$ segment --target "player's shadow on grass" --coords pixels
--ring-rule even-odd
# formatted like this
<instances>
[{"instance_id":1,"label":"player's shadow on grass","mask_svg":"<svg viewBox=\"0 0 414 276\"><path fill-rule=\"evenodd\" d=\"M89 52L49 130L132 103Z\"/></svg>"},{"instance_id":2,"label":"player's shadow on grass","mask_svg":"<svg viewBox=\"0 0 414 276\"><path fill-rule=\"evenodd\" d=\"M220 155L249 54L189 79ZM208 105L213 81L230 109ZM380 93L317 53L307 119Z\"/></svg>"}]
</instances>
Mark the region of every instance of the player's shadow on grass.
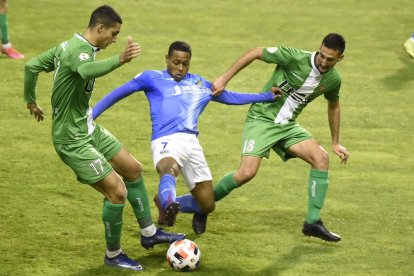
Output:
<instances>
[{"instance_id":1,"label":"player's shadow on grass","mask_svg":"<svg viewBox=\"0 0 414 276\"><path fill-rule=\"evenodd\" d=\"M275 259L273 263L259 271L249 272L244 268L242 263L239 267L217 266L211 267L207 266L203 266L202 269L197 271L197 275L259 275L264 276L268 275L274 276L282 274L298 264L302 263L302 258L309 256L314 256L324 254L330 254L334 252L336 245L331 243L321 244L323 242L316 240L311 242L293 247L290 251L276 259ZM151 250L149 253L139 257L139 261L144 265L144 274L159 275L172 275L173 271L166 263L165 258L166 249ZM72 275L136 275L137 272L109 267L103 264L92 268L85 269L83 272L74 274ZM164 269L160 271L160 267L161 265Z\"/></svg>"},{"instance_id":2,"label":"player's shadow on grass","mask_svg":"<svg viewBox=\"0 0 414 276\"><path fill-rule=\"evenodd\" d=\"M400 56L399 59L404 66L402 68L395 70L391 68L384 68L384 72L392 72L392 73L381 80L383 82L384 86L388 88L388 90L393 91L398 91L402 88L408 83L413 81L414 79L413 77L414 73L414 60L409 57L408 58L406 54L404 57Z\"/></svg>"},{"instance_id":3,"label":"player's shadow on grass","mask_svg":"<svg viewBox=\"0 0 414 276\"><path fill-rule=\"evenodd\" d=\"M131 258L136 260L140 262L143 266L144 270L141 272L125 269L113 267L108 266L103 264L103 263L94 267L90 267L79 273L71 274L74 275L83 275L87 276L94 275L135 275L144 273L146 275L170 275L174 271L167 265L165 253L166 253L168 247L162 246L164 245L160 245L155 249L150 249L149 251L145 251L145 249L138 249L139 253L135 253L130 255ZM132 257L132 255L136 255L140 255L136 258ZM164 268L160 271L160 267Z\"/></svg>"},{"instance_id":4,"label":"player's shadow on grass","mask_svg":"<svg viewBox=\"0 0 414 276\"><path fill-rule=\"evenodd\" d=\"M279 275L286 271L291 269L297 265L303 263L301 260L304 257L309 256L313 256L325 254L332 254L337 246L337 244L325 242L318 240L311 241L294 247L288 252L277 259L270 265L266 267L257 274L260 275L270 275L274 276Z\"/></svg>"},{"instance_id":5,"label":"player's shadow on grass","mask_svg":"<svg viewBox=\"0 0 414 276\"><path fill-rule=\"evenodd\" d=\"M73 199L78 198L73 194L72 194L65 192L61 192L59 191L54 193L56 194L69 199Z\"/></svg>"}]
</instances>

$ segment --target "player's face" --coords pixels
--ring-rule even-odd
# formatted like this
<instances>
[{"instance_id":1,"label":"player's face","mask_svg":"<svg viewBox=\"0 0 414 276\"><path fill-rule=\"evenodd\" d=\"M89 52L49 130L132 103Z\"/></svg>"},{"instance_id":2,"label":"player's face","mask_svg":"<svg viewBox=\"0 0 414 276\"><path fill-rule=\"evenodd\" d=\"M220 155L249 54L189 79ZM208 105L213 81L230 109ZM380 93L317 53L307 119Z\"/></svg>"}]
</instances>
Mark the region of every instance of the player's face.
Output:
<instances>
[{"instance_id":1,"label":"player's face","mask_svg":"<svg viewBox=\"0 0 414 276\"><path fill-rule=\"evenodd\" d=\"M341 61L343 57L344 56L339 53L339 50L337 50L331 49L326 47L322 44L315 58L315 64L320 73L323 74L327 72L335 66L337 62Z\"/></svg>"},{"instance_id":2,"label":"player's face","mask_svg":"<svg viewBox=\"0 0 414 276\"><path fill-rule=\"evenodd\" d=\"M181 51L174 50L170 56L167 55L166 58L167 69L170 75L177 81L179 81L183 79L186 75L189 70L191 57L190 53Z\"/></svg>"},{"instance_id":3,"label":"player's face","mask_svg":"<svg viewBox=\"0 0 414 276\"><path fill-rule=\"evenodd\" d=\"M100 36L100 38L99 42L97 46L101 49L104 49L112 43L115 43L116 41L121 28L121 24L117 23L116 23L114 27L105 28L104 25L100 25L100 27L98 27L98 32Z\"/></svg>"}]
</instances>

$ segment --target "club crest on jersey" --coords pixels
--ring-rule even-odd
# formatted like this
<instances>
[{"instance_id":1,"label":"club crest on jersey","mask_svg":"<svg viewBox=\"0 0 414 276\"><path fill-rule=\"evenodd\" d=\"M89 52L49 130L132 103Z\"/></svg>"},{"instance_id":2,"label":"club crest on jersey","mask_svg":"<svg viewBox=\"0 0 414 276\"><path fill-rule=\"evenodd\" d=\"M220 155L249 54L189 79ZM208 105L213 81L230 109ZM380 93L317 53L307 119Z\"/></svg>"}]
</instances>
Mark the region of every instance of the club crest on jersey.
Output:
<instances>
[{"instance_id":1,"label":"club crest on jersey","mask_svg":"<svg viewBox=\"0 0 414 276\"><path fill-rule=\"evenodd\" d=\"M267 50L267 52L271 54L275 53L278 49L278 47L269 47L265 49Z\"/></svg>"},{"instance_id":2,"label":"club crest on jersey","mask_svg":"<svg viewBox=\"0 0 414 276\"><path fill-rule=\"evenodd\" d=\"M201 79L198 79L195 83L195 85L199 86L197 87L202 87L202 83Z\"/></svg>"},{"instance_id":3,"label":"club crest on jersey","mask_svg":"<svg viewBox=\"0 0 414 276\"><path fill-rule=\"evenodd\" d=\"M319 87L319 91L322 93L324 93L326 89L326 86L322 85Z\"/></svg>"},{"instance_id":4,"label":"club crest on jersey","mask_svg":"<svg viewBox=\"0 0 414 276\"><path fill-rule=\"evenodd\" d=\"M60 46L63 50L64 51L65 51L67 46L69 45L68 41L64 41L66 42L62 42L60 45Z\"/></svg>"},{"instance_id":5,"label":"club crest on jersey","mask_svg":"<svg viewBox=\"0 0 414 276\"><path fill-rule=\"evenodd\" d=\"M89 54L85 53L81 53L79 56L80 61L88 60L90 58Z\"/></svg>"}]
</instances>

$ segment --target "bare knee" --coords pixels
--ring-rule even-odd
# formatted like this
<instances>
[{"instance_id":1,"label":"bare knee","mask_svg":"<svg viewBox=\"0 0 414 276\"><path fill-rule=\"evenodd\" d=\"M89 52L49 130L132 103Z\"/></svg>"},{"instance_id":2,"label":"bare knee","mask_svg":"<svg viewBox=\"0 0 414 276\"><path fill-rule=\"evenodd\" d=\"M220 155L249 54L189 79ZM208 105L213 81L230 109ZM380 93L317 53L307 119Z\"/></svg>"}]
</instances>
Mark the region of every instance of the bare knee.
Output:
<instances>
[{"instance_id":1,"label":"bare knee","mask_svg":"<svg viewBox=\"0 0 414 276\"><path fill-rule=\"evenodd\" d=\"M180 168L177 162L174 158L170 157L164 157L166 158L162 158L156 165L156 170L160 177L161 177L166 174L170 174L176 177L178 177L178 176L180 172Z\"/></svg>"},{"instance_id":2,"label":"bare knee","mask_svg":"<svg viewBox=\"0 0 414 276\"><path fill-rule=\"evenodd\" d=\"M113 172L105 178L92 185L92 187L101 193L105 198L107 200L112 203L117 204L122 204L126 201L127 195L127 191L125 186L121 178L114 172Z\"/></svg>"},{"instance_id":3,"label":"bare knee","mask_svg":"<svg viewBox=\"0 0 414 276\"><path fill-rule=\"evenodd\" d=\"M329 168L329 156L328 152L323 149L322 150L312 156L312 160L311 164L313 168L320 170L328 170Z\"/></svg>"},{"instance_id":4,"label":"bare knee","mask_svg":"<svg viewBox=\"0 0 414 276\"><path fill-rule=\"evenodd\" d=\"M109 160L109 161L111 165L117 173L123 177L125 181L134 181L142 177L143 172L143 168L142 164L133 157L127 150L123 148L113 159Z\"/></svg>"},{"instance_id":5,"label":"bare knee","mask_svg":"<svg viewBox=\"0 0 414 276\"><path fill-rule=\"evenodd\" d=\"M118 185L117 189L112 190L107 193L106 195L106 199L110 202L114 204L124 204L126 200L127 196L127 191L124 185L122 184L123 185Z\"/></svg>"},{"instance_id":6,"label":"bare knee","mask_svg":"<svg viewBox=\"0 0 414 276\"><path fill-rule=\"evenodd\" d=\"M137 162L133 162L136 164L132 164L127 172L126 171L125 179L132 181L136 180L142 177L143 173L143 167L141 163L135 160Z\"/></svg>"},{"instance_id":7,"label":"bare knee","mask_svg":"<svg viewBox=\"0 0 414 276\"><path fill-rule=\"evenodd\" d=\"M256 175L257 174L257 170L251 168L245 167L240 167L234 174L233 176L237 184L240 185L244 184L248 182L253 179Z\"/></svg>"},{"instance_id":8,"label":"bare knee","mask_svg":"<svg viewBox=\"0 0 414 276\"><path fill-rule=\"evenodd\" d=\"M133 159L127 164L126 164L121 168L118 167L117 172L127 181L134 181L142 177L143 175L143 168L142 164L135 159Z\"/></svg>"}]
</instances>

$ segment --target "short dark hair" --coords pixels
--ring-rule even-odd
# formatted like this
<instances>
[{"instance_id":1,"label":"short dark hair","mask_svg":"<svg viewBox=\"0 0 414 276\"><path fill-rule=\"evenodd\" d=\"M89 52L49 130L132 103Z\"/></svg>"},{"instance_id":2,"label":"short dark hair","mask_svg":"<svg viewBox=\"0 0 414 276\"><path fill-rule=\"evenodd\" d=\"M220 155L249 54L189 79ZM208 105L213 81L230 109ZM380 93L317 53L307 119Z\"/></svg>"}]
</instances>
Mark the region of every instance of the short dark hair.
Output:
<instances>
[{"instance_id":1,"label":"short dark hair","mask_svg":"<svg viewBox=\"0 0 414 276\"><path fill-rule=\"evenodd\" d=\"M122 20L120 16L113 8L108 5L104 5L97 8L92 12L89 23L89 28L97 26L98 24L102 24L107 28L113 27L117 23L122 24Z\"/></svg>"},{"instance_id":2,"label":"short dark hair","mask_svg":"<svg viewBox=\"0 0 414 276\"><path fill-rule=\"evenodd\" d=\"M190 58L192 54L191 47L188 43L181 41L174 41L169 47L168 53L168 57L170 57L172 54L174 50L179 51L187 52L190 54Z\"/></svg>"},{"instance_id":3,"label":"short dark hair","mask_svg":"<svg viewBox=\"0 0 414 276\"><path fill-rule=\"evenodd\" d=\"M339 34L335 33L330 33L323 39L322 43L324 46L330 49L339 50L340 54L341 54L344 52L345 48L345 40L343 36Z\"/></svg>"}]
</instances>

